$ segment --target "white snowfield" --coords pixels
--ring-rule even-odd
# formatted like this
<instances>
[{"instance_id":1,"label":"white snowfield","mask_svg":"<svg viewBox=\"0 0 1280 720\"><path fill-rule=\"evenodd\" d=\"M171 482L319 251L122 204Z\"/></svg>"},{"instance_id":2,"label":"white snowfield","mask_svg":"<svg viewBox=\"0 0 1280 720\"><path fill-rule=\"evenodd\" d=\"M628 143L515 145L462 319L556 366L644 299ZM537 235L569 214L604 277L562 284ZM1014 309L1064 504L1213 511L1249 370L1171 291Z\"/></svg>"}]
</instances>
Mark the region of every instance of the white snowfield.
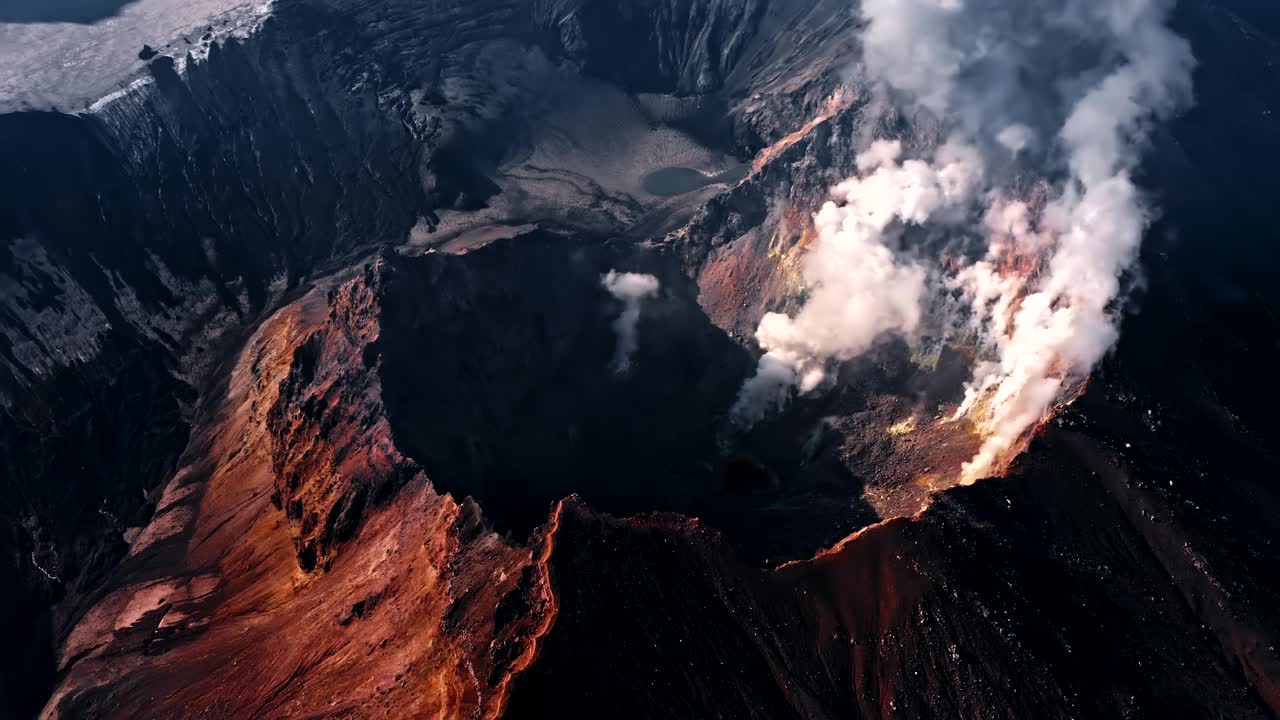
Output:
<instances>
[{"instance_id":1,"label":"white snowfield","mask_svg":"<svg viewBox=\"0 0 1280 720\"><path fill-rule=\"evenodd\" d=\"M99 5L99 19L86 12L77 22L44 20L69 17L67 13L39 9L51 0L3 0L0 9L0 113L31 109L79 112L91 109L99 101L146 78L145 63L138 56L145 44L182 62L189 53L198 58L207 53L207 40L251 34L271 12L273 0L113 0L83 1L81 5Z\"/></svg>"}]
</instances>

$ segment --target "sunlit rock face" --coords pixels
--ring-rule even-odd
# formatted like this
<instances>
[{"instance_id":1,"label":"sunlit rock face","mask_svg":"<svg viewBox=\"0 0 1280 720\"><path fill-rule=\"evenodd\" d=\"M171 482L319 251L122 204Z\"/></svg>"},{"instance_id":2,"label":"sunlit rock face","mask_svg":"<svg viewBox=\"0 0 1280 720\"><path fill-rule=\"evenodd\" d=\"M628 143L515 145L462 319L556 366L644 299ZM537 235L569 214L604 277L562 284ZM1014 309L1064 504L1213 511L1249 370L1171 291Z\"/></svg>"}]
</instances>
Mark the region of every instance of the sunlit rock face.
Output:
<instances>
[{"instance_id":1,"label":"sunlit rock face","mask_svg":"<svg viewBox=\"0 0 1280 720\"><path fill-rule=\"evenodd\" d=\"M1267 236L1269 172L1252 160L1274 149L1276 88L1256 71L1274 60L1275 18L1245 2L1184 1L1173 20L1201 61L1200 106L1157 135L1153 160L1136 175L1167 211L1145 246L1142 310L1073 408L1027 438L1004 478L955 487L983 438L956 414L977 348L931 331L877 341L865 354L827 369L827 384L745 429L730 412L761 351L754 336L765 313L796 314L810 296L803 263L816 238L815 214L874 139L898 140L905 158L934 152L946 139L939 118L903 110L859 71L858 17L844 0L442 2L281 0L249 3L88 2L74 18L26 2L0 13L0 583L1 706L21 717L1027 717L1266 716L1280 706L1274 578L1280 577L1269 423L1275 393L1246 380L1269 372L1260 352L1277 329L1266 311L1271 249L1217 249L1207 238ZM920 263L947 263L940 238L923 231L903 238ZM610 274L652 278L632 295L610 291Z\"/></svg>"}]
</instances>

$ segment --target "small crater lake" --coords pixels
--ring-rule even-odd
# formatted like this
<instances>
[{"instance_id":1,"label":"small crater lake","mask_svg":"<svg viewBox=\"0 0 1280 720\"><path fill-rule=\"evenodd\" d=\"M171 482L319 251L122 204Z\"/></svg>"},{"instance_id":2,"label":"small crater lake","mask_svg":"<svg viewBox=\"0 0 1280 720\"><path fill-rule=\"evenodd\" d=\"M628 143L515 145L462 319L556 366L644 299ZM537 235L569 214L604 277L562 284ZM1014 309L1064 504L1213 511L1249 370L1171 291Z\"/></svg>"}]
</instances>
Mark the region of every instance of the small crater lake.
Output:
<instances>
[{"instance_id":1,"label":"small crater lake","mask_svg":"<svg viewBox=\"0 0 1280 720\"><path fill-rule=\"evenodd\" d=\"M750 168L749 164L743 163L729 168L718 173L708 174L692 168L682 167L665 167L656 169L643 176L641 183L644 190L654 195L665 196L675 196L691 192L712 184L722 184L731 185L746 177Z\"/></svg>"}]
</instances>

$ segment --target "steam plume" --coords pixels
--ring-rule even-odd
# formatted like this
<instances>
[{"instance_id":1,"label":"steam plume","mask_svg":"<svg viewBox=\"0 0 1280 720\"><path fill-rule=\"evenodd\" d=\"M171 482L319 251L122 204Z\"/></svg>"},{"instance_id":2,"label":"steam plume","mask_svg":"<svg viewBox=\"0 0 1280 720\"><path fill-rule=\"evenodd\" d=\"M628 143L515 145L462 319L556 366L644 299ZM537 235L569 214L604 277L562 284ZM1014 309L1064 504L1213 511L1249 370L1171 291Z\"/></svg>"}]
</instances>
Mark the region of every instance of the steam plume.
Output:
<instances>
[{"instance_id":1,"label":"steam plume","mask_svg":"<svg viewBox=\"0 0 1280 720\"><path fill-rule=\"evenodd\" d=\"M962 291L971 308L970 325L987 357L976 368L958 415L969 415L987 435L981 450L962 471L968 480L986 474L1088 374L1116 340L1120 277L1133 263L1153 213L1131 179L1154 124L1190 102L1193 60L1188 44L1165 27L1170 0L863 0L863 50L867 75L952 128L950 145L972 146L977 167L969 176L985 178L982 219L971 230L987 240L985 255L942 280L944 286ZM843 360L866 349L866 342L830 343L845 327L808 307L824 292L840 293L841 299L823 299L823 308L893 297L905 280L900 272L861 277L872 286L840 287L818 272L805 273L815 295L792 321L766 315L757 336L767 351L754 385L768 376L806 388L802 368L821 367L826 360ZM895 321L873 325L874 332L911 332L919 318L895 305ZM897 200L891 193L866 197L869 212L893 216ZM850 247L845 266L883 252L873 241ZM807 262L829 264L820 242ZM948 163L940 152L926 170L940 173ZM898 259L877 257L872 264L900 267ZM925 222L930 214L897 216L905 222ZM788 353L797 348L806 351L798 365Z\"/></svg>"},{"instance_id":2,"label":"steam plume","mask_svg":"<svg viewBox=\"0 0 1280 720\"><path fill-rule=\"evenodd\" d=\"M815 216L816 243L803 260L802 273L811 295L794 318L777 312L764 315L755 337L766 353L759 362L756 375L745 384L732 413L737 421L750 424L785 401L795 387L801 392L811 392L825 380L828 360L847 360L861 354L887 332L913 333L921 319L926 272L915 262L898 258L891 248L893 223L923 224L942 209L957 207L968 201L979 177L980 163L975 150L959 143L940 147L931 164L921 160L900 161L901 147L898 142L876 141L856 159L861 176L847 180L832 190L832 197Z\"/></svg>"},{"instance_id":3,"label":"steam plume","mask_svg":"<svg viewBox=\"0 0 1280 720\"><path fill-rule=\"evenodd\" d=\"M629 369L631 358L638 346L637 329L642 301L657 294L660 286L658 279L651 274L623 273L612 270L600 278L605 289L617 299L623 302L623 310L614 322L614 327L618 337L613 366L616 372L625 372Z\"/></svg>"}]
</instances>

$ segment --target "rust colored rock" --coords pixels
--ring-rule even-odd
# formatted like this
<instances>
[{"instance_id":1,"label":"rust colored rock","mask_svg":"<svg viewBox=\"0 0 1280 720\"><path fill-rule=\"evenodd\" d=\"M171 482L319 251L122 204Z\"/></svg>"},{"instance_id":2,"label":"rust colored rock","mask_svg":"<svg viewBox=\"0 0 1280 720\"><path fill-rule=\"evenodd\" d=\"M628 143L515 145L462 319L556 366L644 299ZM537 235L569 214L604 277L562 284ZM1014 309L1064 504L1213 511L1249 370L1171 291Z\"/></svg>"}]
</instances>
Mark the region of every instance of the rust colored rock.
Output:
<instances>
[{"instance_id":1,"label":"rust colored rock","mask_svg":"<svg viewBox=\"0 0 1280 720\"><path fill-rule=\"evenodd\" d=\"M238 360L225 401L202 419L198 441L167 488L155 518L100 600L62 641L58 658L66 673L44 717L254 717L341 716L454 717L493 716L504 701L508 676L527 666L537 639L556 615L540 560L541 539L528 547L515 546L490 531L473 504L438 495L417 469L396 451L385 422L367 422L381 405L375 371L358 359L377 334L376 317L367 311L375 271L339 286L328 303L317 289L264 324Z\"/></svg>"}]
</instances>

